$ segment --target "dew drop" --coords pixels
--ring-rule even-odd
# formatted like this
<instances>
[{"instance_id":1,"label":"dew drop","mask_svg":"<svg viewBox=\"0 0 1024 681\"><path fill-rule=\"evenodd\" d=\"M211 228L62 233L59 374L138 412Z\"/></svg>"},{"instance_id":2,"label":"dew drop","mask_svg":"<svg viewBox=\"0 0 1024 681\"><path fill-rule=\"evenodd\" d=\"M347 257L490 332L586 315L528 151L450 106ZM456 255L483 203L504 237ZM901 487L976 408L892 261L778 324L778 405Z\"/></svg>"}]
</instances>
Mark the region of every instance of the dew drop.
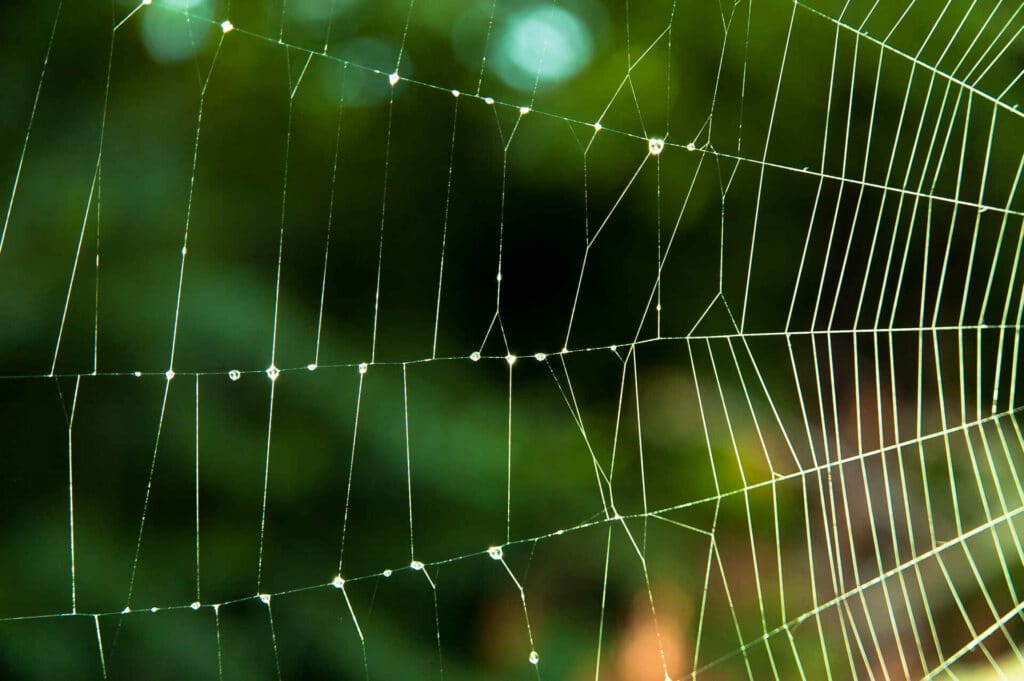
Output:
<instances>
[{"instance_id":1,"label":"dew drop","mask_svg":"<svg viewBox=\"0 0 1024 681\"><path fill-rule=\"evenodd\" d=\"M318 367L319 366L315 363L309 363L306 367L308 371L315 371Z\"/></svg>"},{"instance_id":2,"label":"dew drop","mask_svg":"<svg viewBox=\"0 0 1024 681\"><path fill-rule=\"evenodd\" d=\"M534 358L538 361L545 361L547 356L544 352L538 352L534 354Z\"/></svg>"},{"instance_id":3,"label":"dew drop","mask_svg":"<svg viewBox=\"0 0 1024 681\"><path fill-rule=\"evenodd\" d=\"M486 97L484 100L485 103L489 105L493 105L496 101L491 97Z\"/></svg>"},{"instance_id":4,"label":"dew drop","mask_svg":"<svg viewBox=\"0 0 1024 681\"><path fill-rule=\"evenodd\" d=\"M530 652L529 656L529 660L530 664L535 665L539 664L539 654L535 650Z\"/></svg>"},{"instance_id":5,"label":"dew drop","mask_svg":"<svg viewBox=\"0 0 1024 681\"><path fill-rule=\"evenodd\" d=\"M345 581L340 575L336 575L332 581L331 584L334 588L339 589L343 588Z\"/></svg>"},{"instance_id":6,"label":"dew drop","mask_svg":"<svg viewBox=\"0 0 1024 681\"><path fill-rule=\"evenodd\" d=\"M269 605L271 601L271 595L269 594L259 594L259 600L265 604L265 605Z\"/></svg>"},{"instance_id":7,"label":"dew drop","mask_svg":"<svg viewBox=\"0 0 1024 681\"><path fill-rule=\"evenodd\" d=\"M233 369L228 372L228 376L231 381L238 381L241 375L240 371L236 369Z\"/></svg>"},{"instance_id":8,"label":"dew drop","mask_svg":"<svg viewBox=\"0 0 1024 681\"><path fill-rule=\"evenodd\" d=\"M224 20L220 25L223 33L226 34L234 30L234 25L228 20Z\"/></svg>"},{"instance_id":9,"label":"dew drop","mask_svg":"<svg viewBox=\"0 0 1024 681\"><path fill-rule=\"evenodd\" d=\"M198 601L194 601L190 606L191 609L195 611L195 610L199 610L202 604Z\"/></svg>"},{"instance_id":10,"label":"dew drop","mask_svg":"<svg viewBox=\"0 0 1024 681\"><path fill-rule=\"evenodd\" d=\"M424 569L424 564L418 560L414 560L410 562L410 567L414 570L420 571Z\"/></svg>"},{"instance_id":11,"label":"dew drop","mask_svg":"<svg viewBox=\"0 0 1024 681\"><path fill-rule=\"evenodd\" d=\"M368 370L368 364L364 362L358 365L358 370L360 374L366 374Z\"/></svg>"},{"instance_id":12,"label":"dew drop","mask_svg":"<svg viewBox=\"0 0 1024 681\"><path fill-rule=\"evenodd\" d=\"M165 371L165 376L168 381L172 380L175 376L175 372L171 369L169 369L166 373Z\"/></svg>"},{"instance_id":13,"label":"dew drop","mask_svg":"<svg viewBox=\"0 0 1024 681\"><path fill-rule=\"evenodd\" d=\"M503 548L500 546L493 546L488 548L488 554L490 558L497 561L503 559Z\"/></svg>"},{"instance_id":14,"label":"dew drop","mask_svg":"<svg viewBox=\"0 0 1024 681\"><path fill-rule=\"evenodd\" d=\"M476 362L480 360L481 356L479 352L475 351L470 354L470 357L471 361Z\"/></svg>"},{"instance_id":15,"label":"dew drop","mask_svg":"<svg viewBox=\"0 0 1024 681\"><path fill-rule=\"evenodd\" d=\"M394 86L399 82L400 78L399 74L395 71L388 75L388 80L390 85Z\"/></svg>"},{"instance_id":16,"label":"dew drop","mask_svg":"<svg viewBox=\"0 0 1024 681\"><path fill-rule=\"evenodd\" d=\"M650 138L648 141L648 145L649 151L651 155L658 155L662 153L665 144L664 139L660 138Z\"/></svg>"},{"instance_id":17,"label":"dew drop","mask_svg":"<svg viewBox=\"0 0 1024 681\"><path fill-rule=\"evenodd\" d=\"M279 376L280 372L278 368L272 363L266 370L267 375L271 381L276 381Z\"/></svg>"}]
</instances>

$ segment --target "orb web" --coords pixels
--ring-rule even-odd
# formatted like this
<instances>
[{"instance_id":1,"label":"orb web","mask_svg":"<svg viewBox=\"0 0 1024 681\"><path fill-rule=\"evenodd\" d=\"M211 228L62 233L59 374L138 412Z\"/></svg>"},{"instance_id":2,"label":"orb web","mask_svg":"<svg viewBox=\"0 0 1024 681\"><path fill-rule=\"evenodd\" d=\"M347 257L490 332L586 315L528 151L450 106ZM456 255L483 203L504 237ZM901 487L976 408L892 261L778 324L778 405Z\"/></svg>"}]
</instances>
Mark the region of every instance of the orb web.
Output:
<instances>
[{"instance_id":1,"label":"orb web","mask_svg":"<svg viewBox=\"0 0 1024 681\"><path fill-rule=\"evenodd\" d=\"M7 191L0 236L5 505L0 622L6 671L15 677L124 677L167 669L204 678L334 677L683 679L1012 678L1024 670L1021 517L1020 337L1024 307L1020 40L1024 11L1011 3L740 0L730 3L485 2L469 4L151 0L127 7L118 0L107 10L55 2L24 10L25 33L6 57L12 100L0 158Z\"/></svg>"}]
</instances>

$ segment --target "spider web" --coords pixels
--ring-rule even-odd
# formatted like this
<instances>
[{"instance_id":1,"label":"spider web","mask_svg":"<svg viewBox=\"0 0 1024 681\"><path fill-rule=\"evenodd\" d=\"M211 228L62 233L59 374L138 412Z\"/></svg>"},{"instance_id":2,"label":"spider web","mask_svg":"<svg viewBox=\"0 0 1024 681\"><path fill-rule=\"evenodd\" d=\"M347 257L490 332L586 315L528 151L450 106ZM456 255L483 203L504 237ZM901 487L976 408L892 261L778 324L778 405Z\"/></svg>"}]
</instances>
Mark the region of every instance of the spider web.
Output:
<instances>
[{"instance_id":1,"label":"spider web","mask_svg":"<svg viewBox=\"0 0 1024 681\"><path fill-rule=\"evenodd\" d=\"M1020 458L1024 451L1017 390L1024 297L1020 69L1024 8L1011 3L911 2L534 3L491 0L462 8L419 2L234 4L149 0L135 6L22 8L34 25L16 40L4 159L9 188L0 235L5 493L0 613L5 669L14 677L415 678L1012 678L1024 670ZM576 47L593 59L575 78L560 79L557 22L573 19L593 34ZM531 16L528 49L508 37ZM173 46L186 57L161 64Z\"/></svg>"}]
</instances>

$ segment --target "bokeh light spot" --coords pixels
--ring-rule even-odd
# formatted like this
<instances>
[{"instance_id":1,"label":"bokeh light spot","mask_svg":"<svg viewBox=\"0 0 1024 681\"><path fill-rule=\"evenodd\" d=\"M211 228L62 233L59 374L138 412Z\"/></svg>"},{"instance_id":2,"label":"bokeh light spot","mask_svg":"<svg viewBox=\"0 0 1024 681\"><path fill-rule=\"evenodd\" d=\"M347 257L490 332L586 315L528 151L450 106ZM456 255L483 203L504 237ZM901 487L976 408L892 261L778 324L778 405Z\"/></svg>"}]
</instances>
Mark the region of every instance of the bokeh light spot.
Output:
<instances>
[{"instance_id":1,"label":"bokeh light spot","mask_svg":"<svg viewBox=\"0 0 1024 681\"><path fill-rule=\"evenodd\" d=\"M176 63L186 61L203 49L213 33L213 28L204 20L188 22L181 12L186 11L203 15L200 11L206 9L207 0L166 0L158 11L153 11L152 6L142 13L140 24L141 39L147 51L154 60L161 63Z\"/></svg>"},{"instance_id":2,"label":"bokeh light spot","mask_svg":"<svg viewBox=\"0 0 1024 681\"><path fill-rule=\"evenodd\" d=\"M498 37L495 47L494 71L506 84L521 90L531 90L539 76L540 84L555 84L573 77L586 67L592 57L593 43L589 28L573 13L561 6L537 5L519 11L511 16Z\"/></svg>"}]
</instances>

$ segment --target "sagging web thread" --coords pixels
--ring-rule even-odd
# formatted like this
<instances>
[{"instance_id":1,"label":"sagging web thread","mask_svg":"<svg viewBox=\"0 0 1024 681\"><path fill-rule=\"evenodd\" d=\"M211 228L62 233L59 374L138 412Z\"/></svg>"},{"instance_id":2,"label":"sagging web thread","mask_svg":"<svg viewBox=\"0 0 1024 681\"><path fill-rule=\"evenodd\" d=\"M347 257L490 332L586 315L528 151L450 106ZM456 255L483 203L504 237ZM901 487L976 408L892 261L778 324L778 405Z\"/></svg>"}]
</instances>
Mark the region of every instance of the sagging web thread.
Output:
<instances>
[{"instance_id":1,"label":"sagging web thread","mask_svg":"<svg viewBox=\"0 0 1024 681\"><path fill-rule=\"evenodd\" d=\"M1012 345L1010 356L1018 359L1024 295L1014 310L1011 304L1021 256L1022 230L1014 226L1024 218L1024 213L1011 206L1024 162L1017 169L1011 192L1004 206L986 204L985 181L996 129L996 115L1022 118L1020 112L1004 100L1023 75L1024 70L997 95L982 90L979 83L1000 59L1015 45L1024 25L1012 28L1022 8L1015 10L1010 20L985 43L979 42L1002 3L997 3L953 67L933 66L920 58L937 27L951 5L948 1L936 18L916 55L891 46L890 39L916 2L909 5L884 38L869 34L864 28L878 5L877 1L858 25L845 21L845 11L836 18L803 2L778 3L792 7L779 65L767 136L760 155L743 153L742 122L734 151L716 148L711 142L712 113L691 141L677 143L666 129L653 135L645 128L638 133L602 125L602 118L622 95L633 88L631 73L655 48L670 48L674 23L677 21L679 8L674 5L664 31L640 52L631 49L628 68L600 116L593 121L579 120L534 108L541 74L539 67L532 94L522 103L497 101L482 90L486 70L486 57L482 60L476 92L462 92L406 76L401 69L415 8L410 0L394 70L380 70L329 55L330 25L322 50L317 52L284 41L286 4L282 5L281 31L276 38L237 27L230 20L214 21L173 7L147 8L153 2L145 0L112 25L102 124L100 127L99 146L49 373L30 373L4 379L74 379L74 390L69 396L60 395L66 401L70 570L70 611L52 614L0 618L4 623L23 619L86 617L94 620L99 658L106 675L101 617L183 609L211 610L217 623L218 653L220 648L220 609L256 599L265 605L272 632L274 599L309 590L336 589L342 593L352 624L365 648L365 639L355 607L349 598L348 586L366 580L390 577L397 571L415 571L421 573L434 596L435 618L437 619L437 588L430 572L460 560L490 559L500 564L521 599L522 613L531 648L526 659L540 674L542 647L531 630L527 594L521 580L505 560L505 552L594 527L608 527L608 556L611 552L612 529L621 528L645 575L646 590L653 622L658 623L654 594L647 574L647 560L642 542L630 527L629 520L656 520L708 537L704 592L706 596L713 573L717 569L729 594L720 556L717 554L715 527L710 532L672 519L669 514L682 509L706 504L718 505L734 497L748 498L750 494L763 489L773 491L787 481L798 481L809 489L815 476L821 486L820 474L840 473L849 462L863 465L870 459L880 459L890 452L918 448L927 442L940 441L949 458L951 436L963 435L980 490L983 488L977 467L986 461L993 478L997 478L992 452L1001 448L1008 452L1014 439L1024 449L1024 439L1017 418L1016 389L1019 360L1012 361L1004 367L1004 345ZM203 142L203 113L210 81L222 50L229 50L232 36L238 34L281 46L287 59L300 61L299 75L289 84L289 130L286 143L275 279L274 330L271 357L267 367L232 369L226 373L231 381L262 374L270 381L259 549L255 595L235 600L213 601L202 597L200 568L199 392L203 380L224 377L223 370L183 370L174 365L192 215L192 199L196 186L196 169ZM653 510L646 508L646 496L642 513L622 514L614 506L612 477L588 443L604 511L597 517L550 533L521 539L511 536L512 376L519 362L535 361L546 365L585 443L588 436L573 388L566 357L588 352L613 352L622 363L620 397L616 423L625 418L623 404L628 390L637 391L637 426L640 425L639 388L636 382L636 351L647 344L674 343L685 347L695 382L699 386L696 358L706 356L712 366L716 390L728 419L729 410L711 342L725 344L737 369L747 408L752 416L770 473L769 480L744 484L739 489L719 489L717 479L715 495ZM77 279L88 220L94 211L98 216L101 204L104 137L116 40L140 11L181 12L186 22L208 22L220 27L219 37L208 70L203 73L191 160L192 164L181 246L177 294L167 371L99 370L98 340L94 341L92 371L62 373L57 370L73 288ZM449 202L451 191L458 118L462 106L485 106L518 110L520 116L507 134L503 133L502 206L505 196L505 174L508 172L508 154L518 130L527 117L543 117L590 129L589 137L580 140L584 158L600 135L612 135L635 141L646 147L619 196L597 226L587 225L587 238L572 310L563 346L520 357L509 348L501 318L503 219L499 222L494 314L478 350L468 356L437 355L437 331L440 319ZM961 210L975 215L974 242L976 244L982 214L1001 216L997 248L1013 249L1012 274L1003 302L999 324L984 323L991 303L997 307L999 293L993 291L997 256L986 279L983 305L976 321L967 318L968 291L963 292L959 318L955 324L940 324L938 299L932 303L933 315L926 317L926 282L921 285L921 312L917 326L896 326L896 304L893 302L888 316L884 313L888 302L881 297L872 314L866 285L861 289L855 320L850 329L833 325L853 235L849 236L834 295L829 302L825 267L819 280L811 329L793 328L798 291L805 283L805 263L802 259L798 270L785 328L779 331L747 331L748 301L756 253L758 222L766 171L803 175L819 181L814 207L815 214L827 182L840 185L840 191L857 192L861 198L868 190L881 192L886 200L896 200L902 210L905 201L911 202L916 213L919 200L951 207L954 215ZM375 367L398 366L402 371L404 403L408 512L409 511L409 565L390 567L373 574L344 577L344 538L348 523L348 494L352 493L350 476L342 529L338 574L330 581L277 592L265 592L263 589L263 538L266 525L276 384L290 372L355 369L359 376L355 418L357 428L365 378ZM367 360L357 363L320 364L320 341L327 284L330 238L336 209L333 188L323 254L323 271L314 359L307 366L278 367L276 363L278 316L281 295L281 270L287 235L288 159L291 145L293 105L302 80L313 59L339 62L347 73L350 68L384 77L392 88L387 104L387 136L384 151L384 188L380 212L373 339ZM636 336L615 344L578 348L571 345L572 329L588 255L619 206L649 163L656 165L659 175L664 155L686 153L699 155L695 179L704 163L714 164L723 175L721 194L724 221L724 200L740 165L752 165L759 171L756 207L742 304L735 310L725 298L722 269L725 258L719 257L719 289L687 334L661 334L661 271L671 252L687 206L686 201L663 242L659 210L658 274L650 291L643 321L637 327ZM438 560L420 561L415 548L414 503L412 494L411 444L409 431L408 372L421 364L446 361L505 362L508 367L508 458L509 458L506 534L503 540L482 551ZM164 377L165 383L123 612L80 613L75 590L74 483L72 437L81 381L92 377ZM395 91L406 86L451 93L453 101L450 152L438 278L438 293L431 355L403 361L378 361L376 347L382 266L387 223L388 182ZM922 164L926 170L937 153L931 186L923 170L916 186L911 177L911 162L902 181L895 170L895 149L889 159L884 181L868 180L866 155L862 172L847 167L845 153L852 141L849 108L844 129L844 159L840 174L825 170L830 120L843 106L839 93L832 91L839 64L837 59L840 37L852 37L857 47L872 46L879 51L878 70L881 71L883 58L910 63L913 72L928 80L928 98L934 89L942 92L942 112L951 107L950 122L964 112L963 139L960 142L959 170L963 174L968 122L978 109L990 109L987 152L977 200L961 197L959 177L955 196L936 193L935 185L944 158L957 147L952 121L944 130L938 125L931 135L923 129L924 113L913 135L914 152L927 156ZM881 395L883 378L878 357L887 352L891 360L895 336L917 337L920 365L921 347L932 345L935 353L937 377L940 387L939 334L955 334L959 341L960 421L947 423L943 391L939 390L941 429L924 432L921 425L922 381L918 380L917 436L872 448L857 447L856 453L844 457L836 450L829 456L828 441L822 459L814 452L813 400L821 414L820 428L824 437L829 429L824 419L829 406L823 399L821 380L828 375L831 390L835 391L835 378L831 367L818 366L817 343L827 346L830 358L833 342L844 339L853 344L853 360L859 362L858 347L863 341L873 344L876 399L880 431L886 396ZM196 417L196 497L195 498L195 602L139 609L132 600L170 387L173 380L193 379ZM872 532L878 554L876 576L862 581L854 563L854 584L846 583L838 547L828 546L826 552L836 597L818 602L817 588L812 588L814 607L795 616L787 612L781 592L782 624L770 627L760 579L755 580L762 629L754 639L744 639L736 622L738 647L724 658L700 660L700 639L694 649L691 675L694 677L721 664L726 658L742 656L748 677L755 678L747 652L762 647L767 652L772 677L786 678L786 671L776 664L772 645L791 645L798 675L806 679L799 652L793 644L793 629L807 620L816 619L824 659L829 660L820 615L831 609L847 611L862 604L864 592L879 585L884 591L890 616L897 610L891 599L902 597L907 609L913 611L906 581L917 579L920 586L919 565L935 559L945 574L943 555L963 550L969 561L968 540L989 533L994 538L1001 527L1011 528L1014 552L1023 563L1024 553L1013 525L1024 506L1012 507L997 479L997 493L992 509L983 493L985 521L972 527L957 526L957 537L941 542L933 532L923 549L915 546L908 552L905 547L892 547L899 561L885 569L881 557L882 548L872 519ZM787 55L793 38L797 14L807 14L835 28L828 99L820 168L795 167L769 160L769 144L787 64ZM815 347L814 372L818 381L817 397L799 393L804 426L814 463L809 466L797 455L797 449L773 400L750 343L758 338L777 338L786 341L794 375L798 372L792 339L807 338ZM985 640L999 632L1005 638L1014 655L1024 665L1024 654L1006 629L1007 623L1021 615L1024 603L1004 613L988 598L993 621L987 628L977 631L957 597L957 603L973 638L958 650L943 650L936 634L927 598L921 585L922 601L930 632L919 632L917 626L911 627L914 643L900 642L900 665L908 677L915 664L904 657L905 648L920 655L920 666L929 677L940 675L978 646L998 672L999 663L985 647ZM0 257L18 192L25 157L32 137L37 105L45 82L48 64L63 9L59 2L36 91L0 235ZM860 631L849 616L850 626L843 620L842 637L851 673L855 674L862 662L871 671L871 655L882 656L872 617L866 617L866 631ZM763 417L782 433L795 470L791 472L776 471L755 410L754 401L766 400L770 412ZM998 334L998 350L993 356L998 358L989 414L984 414L981 394L981 337L983 332ZM907 259L906 250L900 257L895 238L898 236L894 229L888 247L880 243L877 252L885 254L885 279L897 281L894 300L899 297ZM965 382L972 373L965 363L964 336L974 335L978 340L976 413L969 414ZM751 3L734 5L721 13L726 38L731 32L746 31L749 40ZM732 326L731 332L708 334L698 332L705 317L716 304L724 306ZM973 4L944 47L936 64L947 62L955 56L951 49L975 6ZM897 140L904 129L912 130L914 122L909 119L910 81L903 97ZM338 170L338 149L344 128L344 100L338 115L332 183ZM941 252L944 246L943 279L936 297L942 298L954 220L950 221L950 241L934 245ZM998 539L996 544L1007 588L1017 597L1007 566L1013 558L1004 556ZM98 339L99 333L99 258L96 259L94 337ZM696 391L713 471L715 464L700 388ZM920 635L932 637L938 657L935 661L926 659ZM999 387L1007 381L1001 379L1002 372L1009 371L1008 407L1000 409ZM871 248L873 258L878 239L884 239L882 210L879 208ZM737 367L748 361L757 379L757 385L747 385ZM499 338L506 348L505 355L484 352L490 338ZM648 312L655 316L656 335L642 338ZM975 451L969 433L977 433L983 440L983 452ZM841 241L834 244L836 218L833 221L828 248L843 249ZM871 147L871 131L876 114L873 101L866 146ZM1021 483L1014 471L1012 485L1023 502ZM822 516L836 518L836 509L825 510L825 494L822 497ZM662 648L661 665L666 678L672 677ZM899 581L900 593L895 596L888 591L891 580ZM666 98L672 98L671 74L666 74ZM808 550L813 551L810 521L807 521ZM807 226L807 243L810 244L814 215ZM437 628L438 655L442 655L440 624ZM738 459L739 451L731 425L728 427ZM999 442L990 442L987 429L995 431ZM893 500L888 499L890 519L896 512ZM752 527L750 552L757 553ZM356 436L353 434L351 457L355 458ZM975 569L978 585L985 592L985 585ZM275 660L278 660L276 633L273 634ZM860 410L857 411L858 436L861 434ZM895 419L895 385L891 397ZM96 251L99 252L100 234L96 231ZM601 641L598 642L598 671L601 657ZM491 39L493 16L485 43ZM972 61L967 57L978 50L981 53ZM823 314L828 324L818 325ZM875 78L875 102L879 79ZM925 502L931 504L926 487ZM779 556L780 589L782 564ZM852 106L853 84L848 105ZM231 16L230 4L224 15ZM717 65L719 78L723 64ZM899 631L894 620L891 628ZM282 676L279 662L276 672ZM807 495L804 496L806 518ZM661 183L658 184L660 205ZM628 34L628 9L627 9L627 34Z\"/></svg>"}]
</instances>

